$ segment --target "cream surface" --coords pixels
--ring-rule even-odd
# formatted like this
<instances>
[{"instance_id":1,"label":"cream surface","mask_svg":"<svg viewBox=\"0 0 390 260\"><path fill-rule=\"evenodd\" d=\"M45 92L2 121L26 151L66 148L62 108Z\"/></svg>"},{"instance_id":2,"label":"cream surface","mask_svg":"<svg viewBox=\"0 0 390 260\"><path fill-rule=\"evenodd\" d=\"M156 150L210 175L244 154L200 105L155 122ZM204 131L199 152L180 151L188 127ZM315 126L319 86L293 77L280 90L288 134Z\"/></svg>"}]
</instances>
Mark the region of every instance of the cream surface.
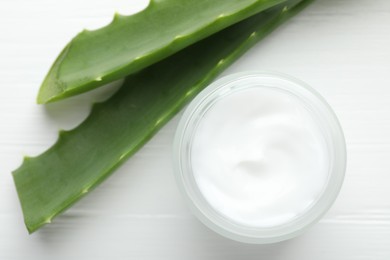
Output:
<instances>
[{"instance_id":1,"label":"cream surface","mask_svg":"<svg viewBox=\"0 0 390 260\"><path fill-rule=\"evenodd\" d=\"M287 92L273 88L261 87L253 87L234 92L218 100L206 113L200 122L192 140L191 157L191 163L194 176L201 192L210 205L231 220L248 226L265 227L270 227L283 224L298 216L310 207L320 195L328 177L329 163L328 149L322 132L315 119L299 99Z\"/></svg>"}]
</instances>

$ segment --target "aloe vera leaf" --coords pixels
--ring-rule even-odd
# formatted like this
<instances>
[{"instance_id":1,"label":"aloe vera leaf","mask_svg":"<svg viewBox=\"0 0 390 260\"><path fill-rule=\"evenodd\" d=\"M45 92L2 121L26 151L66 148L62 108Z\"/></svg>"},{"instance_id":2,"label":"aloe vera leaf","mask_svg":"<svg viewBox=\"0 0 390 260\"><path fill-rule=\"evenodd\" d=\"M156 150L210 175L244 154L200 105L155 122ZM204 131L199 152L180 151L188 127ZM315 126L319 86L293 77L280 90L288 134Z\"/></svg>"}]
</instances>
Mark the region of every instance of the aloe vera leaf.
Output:
<instances>
[{"instance_id":1,"label":"aloe vera leaf","mask_svg":"<svg viewBox=\"0 0 390 260\"><path fill-rule=\"evenodd\" d=\"M111 24L98 30L90 31L85 30L78 34L64 49L57 58L43 82L40 89L37 100L38 103L47 103L87 91L136 72L216 32L250 16L286 0L158 0L152 0L147 8L142 12L129 16L121 16L116 14Z\"/></svg>"},{"instance_id":2,"label":"aloe vera leaf","mask_svg":"<svg viewBox=\"0 0 390 260\"><path fill-rule=\"evenodd\" d=\"M256 15L195 44L144 70L127 78L122 87L115 95L103 103L95 104L90 115L82 124L70 131L62 131L57 142L48 150L37 157L24 159L23 164L13 174L27 229L31 233L46 223L51 223L52 219L86 194L109 175L116 168L141 147L171 118L190 100L222 71L248 49L289 17L294 14L309 2L294 0Z\"/></svg>"}]
</instances>

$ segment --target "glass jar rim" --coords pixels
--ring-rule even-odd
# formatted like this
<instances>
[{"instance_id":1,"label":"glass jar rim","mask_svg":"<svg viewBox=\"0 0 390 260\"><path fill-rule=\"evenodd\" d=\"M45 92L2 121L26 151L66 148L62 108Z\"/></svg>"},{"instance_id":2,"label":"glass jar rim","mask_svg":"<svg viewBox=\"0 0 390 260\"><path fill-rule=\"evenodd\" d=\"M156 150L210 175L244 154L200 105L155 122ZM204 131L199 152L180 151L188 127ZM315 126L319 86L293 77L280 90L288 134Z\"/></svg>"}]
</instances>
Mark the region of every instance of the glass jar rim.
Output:
<instances>
[{"instance_id":1,"label":"glass jar rim","mask_svg":"<svg viewBox=\"0 0 390 260\"><path fill-rule=\"evenodd\" d=\"M241 242L261 244L279 242L296 236L300 234L325 214L335 200L341 188L346 170L346 147L344 135L340 124L334 112L322 96L304 82L285 74L273 72L257 71L248 71L229 75L217 80L202 91L187 107L178 125L173 146L173 163L175 179L182 194L193 212L201 222L216 232L228 238ZM251 84L257 87L269 87L287 91L296 96L301 101L309 104L321 122L325 132L329 137L327 141L331 151L331 162L328 181L325 185L324 190L313 206L292 220L282 225L270 227L252 227L243 225L230 220L215 210L204 198L198 189L197 184L188 168L189 164L189 147L195 127L205 110L214 102L225 95L241 89L246 85Z\"/></svg>"}]
</instances>

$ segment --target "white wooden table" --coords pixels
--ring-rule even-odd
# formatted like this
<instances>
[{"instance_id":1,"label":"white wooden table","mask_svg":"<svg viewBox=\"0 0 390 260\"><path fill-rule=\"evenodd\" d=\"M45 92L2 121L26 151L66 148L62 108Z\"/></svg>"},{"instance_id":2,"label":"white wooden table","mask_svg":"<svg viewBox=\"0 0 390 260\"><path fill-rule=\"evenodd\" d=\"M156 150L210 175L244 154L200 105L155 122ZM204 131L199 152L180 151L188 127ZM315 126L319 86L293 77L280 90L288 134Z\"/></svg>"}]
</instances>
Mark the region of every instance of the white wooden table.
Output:
<instances>
[{"instance_id":1,"label":"white wooden table","mask_svg":"<svg viewBox=\"0 0 390 260\"><path fill-rule=\"evenodd\" d=\"M23 155L37 155L44 151L56 140L58 129L71 129L87 117L92 101L102 99L116 89L112 86L62 102L43 107L35 104L37 90L51 63L68 40L84 27L96 28L109 22L115 9L126 15L146 7L146 0L33 0L0 0L0 6L0 250L0 259L171 259L287 259L291 260L366 259L390 259L390 0L318 0L251 50L223 74L256 69L275 70L290 74L307 82L319 91L334 108L344 128L348 149L348 167L344 186L335 204L322 220L304 235L289 241L271 245L247 245L227 240L204 227L188 210L178 191L172 174L171 151L174 133L178 120L178 116L165 127L139 152L98 188L49 225L32 235L27 234L10 172L20 165Z\"/></svg>"}]
</instances>

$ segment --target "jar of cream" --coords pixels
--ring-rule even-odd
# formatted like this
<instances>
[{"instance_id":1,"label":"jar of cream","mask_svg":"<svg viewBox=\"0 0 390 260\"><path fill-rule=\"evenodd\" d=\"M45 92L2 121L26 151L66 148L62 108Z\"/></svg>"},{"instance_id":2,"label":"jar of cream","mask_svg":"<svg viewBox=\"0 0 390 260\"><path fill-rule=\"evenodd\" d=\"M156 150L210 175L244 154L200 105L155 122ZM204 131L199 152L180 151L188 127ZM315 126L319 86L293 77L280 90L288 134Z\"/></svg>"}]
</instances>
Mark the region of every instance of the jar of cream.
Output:
<instances>
[{"instance_id":1,"label":"jar of cream","mask_svg":"<svg viewBox=\"0 0 390 260\"><path fill-rule=\"evenodd\" d=\"M208 227L224 236L238 241L252 243L273 243L291 238L301 233L323 215L333 203L342 185L346 166L346 147L341 127L334 113L324 99L310 87L296 79L285 75L274 73L250 72L236 74L225 77L210 85L195 98L185 111L177 129L174 145L174 170L178 185L196 216Z\"/></svg>"}]
</instances>

